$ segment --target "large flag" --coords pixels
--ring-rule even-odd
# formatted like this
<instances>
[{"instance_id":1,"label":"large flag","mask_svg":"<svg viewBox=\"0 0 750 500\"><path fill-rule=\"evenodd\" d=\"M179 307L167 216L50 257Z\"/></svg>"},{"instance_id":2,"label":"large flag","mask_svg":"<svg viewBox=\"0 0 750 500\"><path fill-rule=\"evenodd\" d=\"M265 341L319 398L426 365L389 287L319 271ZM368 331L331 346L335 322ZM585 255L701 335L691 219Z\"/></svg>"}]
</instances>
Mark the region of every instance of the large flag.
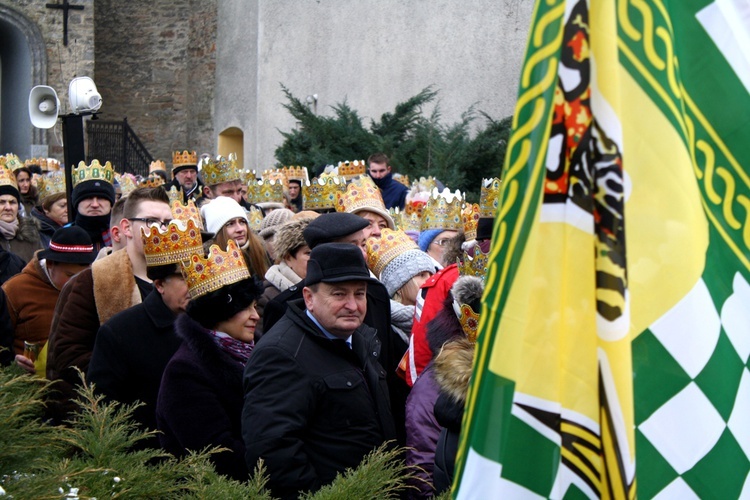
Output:
<instances>
[{"instance_id":1,"label":"large flag","mask_svg":"<svg viewBox=\"0 0 750 500\"><path fill-rule=\"evenodd\" d=\"M470 391L467 400L453 496L463 498L750 498L750 69L750 4L743 0L540 0L536 1L503 182Z\"/></svg>"}]
</instances>

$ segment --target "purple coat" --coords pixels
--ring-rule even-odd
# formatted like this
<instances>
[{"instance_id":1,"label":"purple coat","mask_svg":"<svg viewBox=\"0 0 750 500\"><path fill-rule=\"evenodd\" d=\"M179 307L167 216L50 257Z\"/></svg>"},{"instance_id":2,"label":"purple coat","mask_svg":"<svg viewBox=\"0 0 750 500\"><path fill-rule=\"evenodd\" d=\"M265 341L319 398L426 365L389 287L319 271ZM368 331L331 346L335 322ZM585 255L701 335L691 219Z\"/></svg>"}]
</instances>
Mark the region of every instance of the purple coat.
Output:
<instances>
[{"instance_id":1,"label":"purple coat","mask_svg":"<svg viewBox=\"0 0 750 500\"><path fill-rule=\"evenodd\" d=\"M421 468L415 474L418 479L409 483L418 489L407 492L410 498L429 498L434 494L433 481L433 470L436 445L442 428L437 422L433 410L439 394L439 387L434 378L434 363L430 362L414 384L406 402L406 465L411 466L417 466Z\"/></svg>"}]
</instances>

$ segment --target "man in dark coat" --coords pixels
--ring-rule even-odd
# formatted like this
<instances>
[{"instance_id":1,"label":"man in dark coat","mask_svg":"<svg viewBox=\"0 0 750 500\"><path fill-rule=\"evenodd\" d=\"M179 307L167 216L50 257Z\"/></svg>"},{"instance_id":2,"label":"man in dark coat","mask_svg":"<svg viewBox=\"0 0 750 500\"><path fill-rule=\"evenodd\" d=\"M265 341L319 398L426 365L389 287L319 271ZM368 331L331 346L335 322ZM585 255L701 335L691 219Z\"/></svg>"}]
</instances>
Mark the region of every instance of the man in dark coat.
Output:
<instances>
[{"instance_id":1,"label":"man in dark coat","mask_svg":"<svg viewBox=\"0 0 750 500\"><path fill-rule=\"evenodd\" d=\"M262 337L249 359L244 376L245 400L242 423L248 469L253 470L258 459L263 459L269 476L269 486L274 495L284 498L297 498L299 492L318 489L333 480L336 474L357 466L368 452L395 436L384 370L377 361L380 343L374 330L362 324L366 308L366 288L378 280L371 278L361 251L349 244L321 244L311 252L302 300L292 303L282 319Z\"/></svg>"},{"instance_id":2,"label":"man in dark coat","mask_svg":"<svg viewBox=\"0 0 750 500\"><path fill-rule=\"evenodd\" d=\"M408 187L393 179L393 175L388 157L382 153L375 153L368 158L368 171L369 175L380 190L384 202L387 209L397 207L403 210L406 202L406 197L409 191Z\"/></svg>"}]
</instances>

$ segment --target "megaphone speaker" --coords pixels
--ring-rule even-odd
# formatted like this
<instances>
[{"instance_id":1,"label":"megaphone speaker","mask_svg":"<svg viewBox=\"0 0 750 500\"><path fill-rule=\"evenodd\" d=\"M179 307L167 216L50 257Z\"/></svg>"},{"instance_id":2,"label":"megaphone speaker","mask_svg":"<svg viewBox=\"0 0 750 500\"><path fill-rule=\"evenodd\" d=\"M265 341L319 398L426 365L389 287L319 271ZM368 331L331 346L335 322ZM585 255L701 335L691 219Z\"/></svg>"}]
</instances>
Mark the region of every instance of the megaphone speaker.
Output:
<instances>
[{"instance_id":1,"label":"megaphone speaker","mask_svg":"<svg viewBox=\"0 0 750 500\"><path fill-rule=\"evenodd\" d=\"M48 86L39 85L32 88L29 97L29 113L30 119L33 125L38 128L48 129L54 127L56 122L60 107L60 102L54 89Z\"/></svg>"}]
</instances>

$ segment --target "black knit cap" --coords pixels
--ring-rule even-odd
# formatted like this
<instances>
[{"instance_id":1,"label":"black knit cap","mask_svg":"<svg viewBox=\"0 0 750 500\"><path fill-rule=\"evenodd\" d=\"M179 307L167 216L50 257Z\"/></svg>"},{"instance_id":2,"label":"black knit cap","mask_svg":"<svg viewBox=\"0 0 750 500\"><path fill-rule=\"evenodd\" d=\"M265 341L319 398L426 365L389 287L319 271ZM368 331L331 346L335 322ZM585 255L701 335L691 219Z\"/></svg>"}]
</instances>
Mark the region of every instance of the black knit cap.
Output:
<instances>
[{"instance_id":1,"label":"black knit cap","mask_svg":"<svg viewBox=\"0 0 750 500\"><path fill-rule=\"evenodd\" d=\"M321 215L313 220L303 232L303 236L308 246L313 249L318 245L324 243L329 243L335 240L352 234L363 229L369 225L369 221L357 215L344 212L334 212Z\"/></svg>"},{"instance_id":2,"label":"black knit cap","mask_svg":"<svg viewBox=\"0 0 750 500\"><path fill-rule=\"evenodd\" d=\"M0 195L13 195L20 204L20 192L16 187L12 185L7 184L5 185L0 185Z\"/></svg>"},{"instance_id":3,"label":"black knit cap","mask_svg":"<svg viewBox=\"0 0 750 500\"><path fill-rule=\"evenodd\" d=\"M307 266L307 273L304 284L307 286L322 282L327 283L333 283L351 281L361 281L379 283L376 279L371 277L360 248L349 243L323 243L312 249Z\"/></svg>"},{"instance_id":4,"label":"black knit cap","mask_svg":"<svg viewBox=\"0 0 750 500\"><path fill-rule=\"evenodd\" d=\"M197 165L190 165L184 164L186 165L182 165L174 167L173 167L171 171L173 176L181 171L188 169L192 169L196 171L197 173Z\"/></svg>"},{"instance_id":5,"label":"black knit cap","mask_svg":"<svg viewBox=\"0 0 750 500\"><path fill-rule=\"evenodd\" d=\"M39 252L38 257L39 261L45 259L53 262L90 265L95 259L97 254L94 249L91 239L85 230L77 226L65 226L56 230L53 235L48 249Z\"/></svg>"},{"instance_id":6,"label":"black knit cap","mask_svg":"<svg viewBox=\"0 0 750 500\"><path fill-rule=\"evenodd\" d=\"M80 183L73 188L72 197L73 206L77 208L79 202L87 198L95 197L100 197L109 200L111 205L115 203L115 190L113 185L103 180L97 179L92 179Z\"/></svg>"}]
</instances>

